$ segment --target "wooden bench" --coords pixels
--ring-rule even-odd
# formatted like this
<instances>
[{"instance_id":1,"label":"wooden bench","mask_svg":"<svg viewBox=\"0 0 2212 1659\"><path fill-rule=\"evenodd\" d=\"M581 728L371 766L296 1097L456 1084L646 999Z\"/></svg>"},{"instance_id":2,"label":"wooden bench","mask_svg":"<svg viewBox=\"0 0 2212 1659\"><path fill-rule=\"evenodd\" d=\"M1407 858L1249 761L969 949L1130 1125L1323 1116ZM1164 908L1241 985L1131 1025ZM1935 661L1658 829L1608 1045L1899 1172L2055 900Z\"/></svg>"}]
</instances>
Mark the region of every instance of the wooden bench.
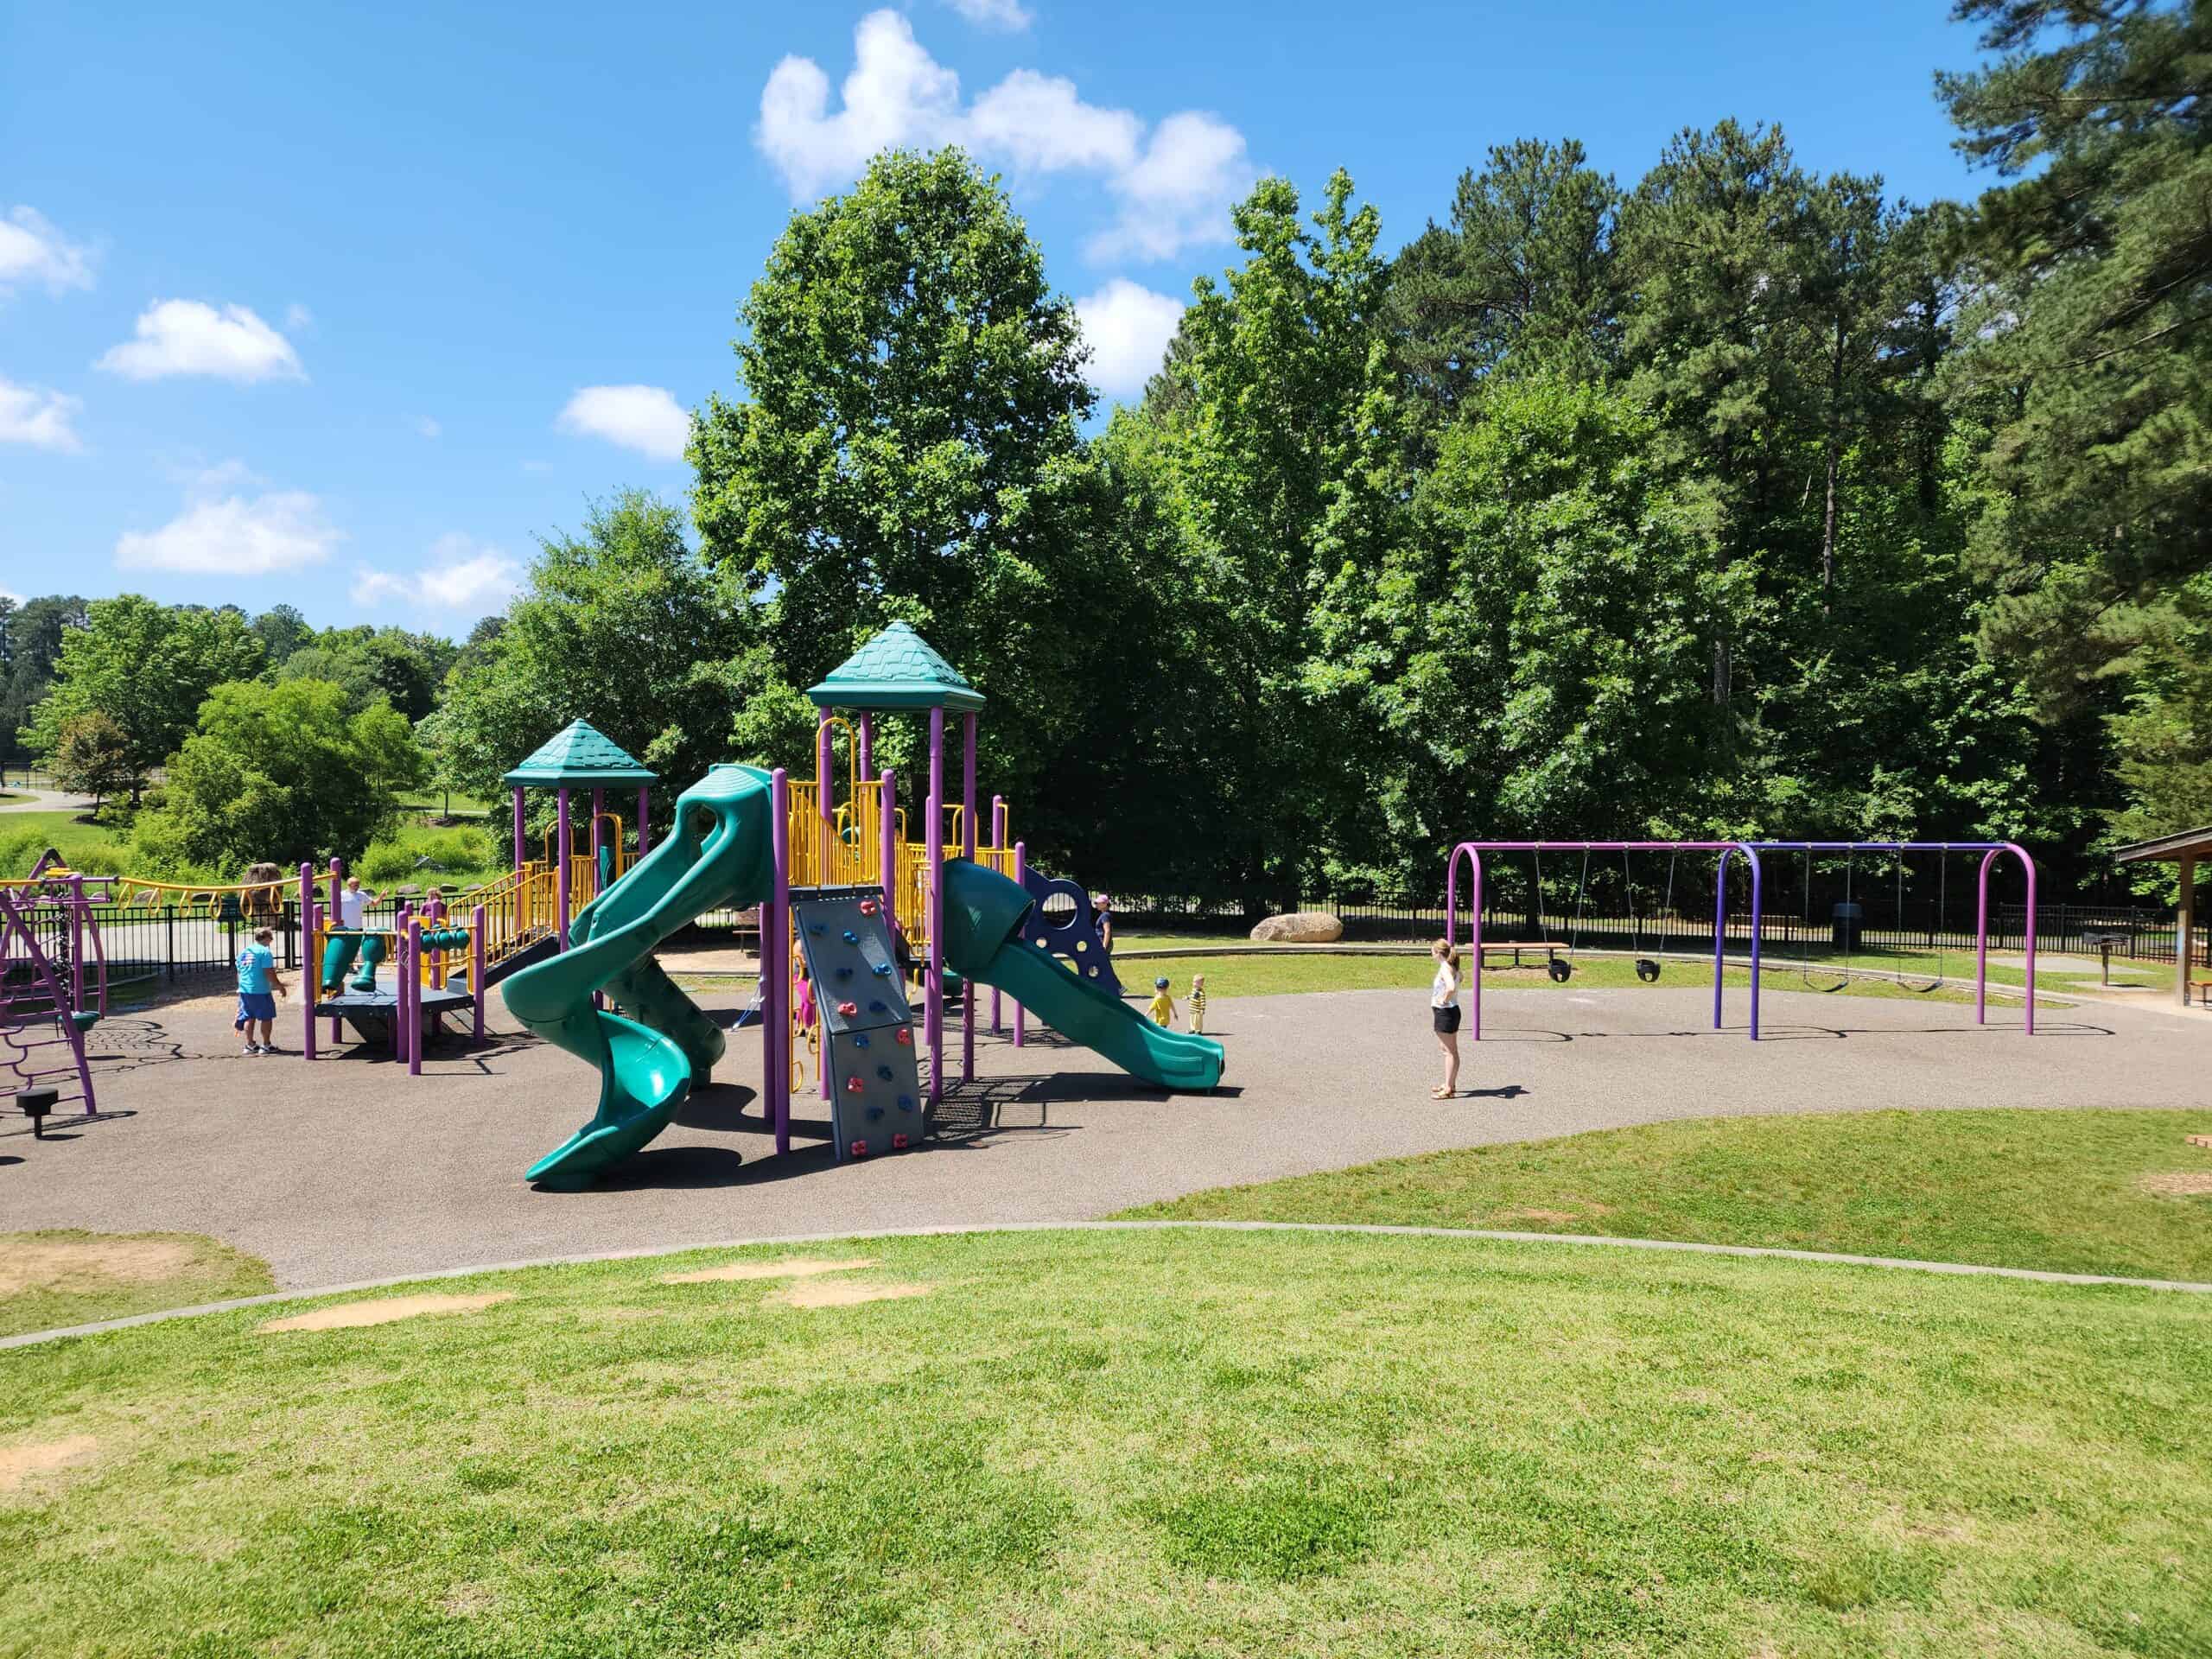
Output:
<instances>
[{"instance_id":1,"label":"wooden bench","mask_svg":"<svg viewBox=\"0 0 2212 1659\"><path fill-rule=\"evenodd\" d=\"M1522 958L1522 952L1541 952L1547 972L1555 982L1565 982L1573 972L1570 962L1560 953L1571 951L1570 945L1556 941L1485 941L1478 947L1481 956L1510 953L1512 968L1518 969L1525 965Z\"/></svg>"},{"instance_id":2,"label":"wooden bench","mask_svg":"<svg viewBox=\"0 0 2212 1659\"><path fill-rule=\"evenodd\" d=\"M2212 975L2202 976L2192 976L2188 982L2189 987L2197 992L2201 1006L2212 1009Z\"/></svg>"}]
</instances>

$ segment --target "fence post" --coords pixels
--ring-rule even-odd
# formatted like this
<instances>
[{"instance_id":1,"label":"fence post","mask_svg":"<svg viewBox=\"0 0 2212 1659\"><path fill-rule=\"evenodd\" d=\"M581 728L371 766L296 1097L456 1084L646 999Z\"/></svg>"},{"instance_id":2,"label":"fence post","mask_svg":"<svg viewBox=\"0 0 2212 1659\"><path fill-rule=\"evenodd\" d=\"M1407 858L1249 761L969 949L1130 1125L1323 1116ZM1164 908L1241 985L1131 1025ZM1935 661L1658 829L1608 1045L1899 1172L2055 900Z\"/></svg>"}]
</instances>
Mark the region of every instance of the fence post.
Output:
<instances>
[{"instance_id":1,"label":"fence post","mask_svg":"<svg viewBox=\"0 0 2212 1659\"><path fill-rule=\"evenodd\" d=\"M175 952L174 931L175 914L174 903L164 907L165 933L164 960L166 976L173 982L175 977Z\"/></svg>"}]
</instances>

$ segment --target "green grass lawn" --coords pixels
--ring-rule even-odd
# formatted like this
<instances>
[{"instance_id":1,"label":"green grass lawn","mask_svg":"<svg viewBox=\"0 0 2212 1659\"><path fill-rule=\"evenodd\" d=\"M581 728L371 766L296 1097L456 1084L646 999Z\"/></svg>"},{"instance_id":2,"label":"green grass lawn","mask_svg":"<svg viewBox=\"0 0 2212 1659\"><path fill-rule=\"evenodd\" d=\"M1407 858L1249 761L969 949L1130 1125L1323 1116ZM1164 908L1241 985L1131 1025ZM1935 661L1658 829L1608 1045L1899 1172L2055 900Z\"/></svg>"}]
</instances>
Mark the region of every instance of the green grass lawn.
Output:
<instances>
[{"instance_id":1,"label":"green grass lawn","mask_svg":"<svg viewBox=\"0 0 2212 1659\"><path fill-rule=\"evenodd\" d=\"M661 1274L728 1259L704 1254L437 1282L435 1294L513 1293L500 1305L365 1329L257 1334L264 1308L6 1354L0 1452L31 1467L0 1500L8 1652L30 1655L933 1656L2026 1655L2201 1654L2212 1641L2212 1474L2200 1433L2212 1402L2207 1300L1820 1267L1424 1239L1172 1232L941 1237L808 1248L880 1261L842 1277L935 1294L807 1310L761 1281L665 1286Z\"/></svg>"},{"instance_id":2,"label":"green grass lawn","mask_svg":"<svg viewBox=\"0 0 2212 1659\"><path fill-rule=\"evenodd\" d=\"M2212 1152L2186 1144L2186 1135L2212 1133L2212 1111L1965 1110L1703 1119L1430 1154L1255 1185L1219 1189L1128 1212L1147 1217L1442 1225L1786 1247L2038 1268L2212 1281ZM2205 1190L2195 1195L2158 1191L2161 1177L2195 1177Z\"/></svg>"},{"instance_id":3,"label":"green grass lawn","mask_svg":"<svg viewBox=\"0 0 2212 1659\"><path fill-rule=\"evenodd\" d=\"M100 873L118 873L127 844L125 839L103 825L79 822L77 814L66 811L33 811L0 816L0 876L27 876L46 848L54 847L70 864Z\"/></svg>"},{"instance_id":4,"label":"green grass lawn","mask_svg":"<svg viewBox=\"0 0 2212 1659\"><path fill-rule=\"evenodd\" d=\"M276 1286L264 1262L202 1236L175 1233L97 1234L69 1229L0 1235L0 1336L49 1329L265 1293Z\"/></svg>"}]
</instances>

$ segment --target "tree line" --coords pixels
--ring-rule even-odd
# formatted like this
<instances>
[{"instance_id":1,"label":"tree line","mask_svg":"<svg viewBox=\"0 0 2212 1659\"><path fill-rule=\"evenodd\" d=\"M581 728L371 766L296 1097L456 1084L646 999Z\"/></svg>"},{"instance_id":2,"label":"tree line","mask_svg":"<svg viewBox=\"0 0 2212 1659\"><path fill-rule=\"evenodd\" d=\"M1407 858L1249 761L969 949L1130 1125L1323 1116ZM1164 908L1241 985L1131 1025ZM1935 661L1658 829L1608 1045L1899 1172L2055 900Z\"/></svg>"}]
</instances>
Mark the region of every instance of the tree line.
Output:
<instances>
[{"instance_id":1,"label":"tree line","mask_svg":"<svg viewBox=\"0 0 2212 1659\"><path fill-rule=\"evenodd\" d=\"M696 412L688 504L626 491L542 546L524 594L464 647L359 629L335 638L211 612L162 664L172 712L210 663L265 687L335 685L327 722L393 714L447 783L478 793L567 719L586 716L678 785L728 757L811 768L810 685L887 621L911 621L986 693L982 768L1040 858L1100 884L1273 900L1319 886L1431 893L1449 842L1466 836L2022 839L2076 885L2101 878L2112 841L2212 818L2203 409L2212 234L2196 73L2212 43L2212 14L2195 5L1964 0L1992 54L1986 69L1936 79L1965 151L1995 175L1975 203L1901 201L1875 176L1806 168L1778 126L1729 120L1681 131L1638 179L1604 175L1571 137L1516 139L1465 171L1441 215L1395 250L1343 171L1311 194L1268 177L1234 210L1235 261L1201 282L1143 398L1098 421L1078 320L1001 188L957 150L885 153L849 192L793 216L740 307L736 392ZM106 711L68 655L118 600L59 622L55 690L22 720L39 753L57 753L67 718ZM235 709L211 729L130 734L132 785L168 756L167 822L181 779L219 775L186 754L252 723ZM918 734L894 726L878 751L912 779ZM365 729L351 736L370 768L399 766ZM213 847L226 832L178 830L170 846Z\"/></svg>"}]
</instances>

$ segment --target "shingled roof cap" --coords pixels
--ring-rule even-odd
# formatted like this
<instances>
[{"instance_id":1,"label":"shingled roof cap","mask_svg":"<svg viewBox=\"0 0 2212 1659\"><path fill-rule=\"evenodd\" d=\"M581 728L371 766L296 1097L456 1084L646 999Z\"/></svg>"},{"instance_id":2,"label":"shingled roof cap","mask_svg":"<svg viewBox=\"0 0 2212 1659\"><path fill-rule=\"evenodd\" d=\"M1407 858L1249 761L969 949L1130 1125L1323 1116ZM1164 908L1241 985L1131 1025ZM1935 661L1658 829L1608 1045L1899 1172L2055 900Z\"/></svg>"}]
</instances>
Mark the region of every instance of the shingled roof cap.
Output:
<instances>
[{"instance_id":1,"label":"shingled roof cap","mask_svg":"<svg viewBox=\"0 0 2212 1659\"><path fill-rule=\"evenodd\" d=\"M564 787L616 784L652 784L658 776L584 720L578 719L554 736L503 778L509 785Z\"/></svg>"},{"instance_id":2,"label":"shingled roof cap","mask_svg":"<svg viewBox=\"0 0 2212 1659\"><path fill-rule=\"evenodd\" d=\"M960 714L980 711L986 699L909 625L900 620L887 626L806 694L821 709L838 707L866 710L912 710L940 708Z\"/></svg>"}]
</instances>

